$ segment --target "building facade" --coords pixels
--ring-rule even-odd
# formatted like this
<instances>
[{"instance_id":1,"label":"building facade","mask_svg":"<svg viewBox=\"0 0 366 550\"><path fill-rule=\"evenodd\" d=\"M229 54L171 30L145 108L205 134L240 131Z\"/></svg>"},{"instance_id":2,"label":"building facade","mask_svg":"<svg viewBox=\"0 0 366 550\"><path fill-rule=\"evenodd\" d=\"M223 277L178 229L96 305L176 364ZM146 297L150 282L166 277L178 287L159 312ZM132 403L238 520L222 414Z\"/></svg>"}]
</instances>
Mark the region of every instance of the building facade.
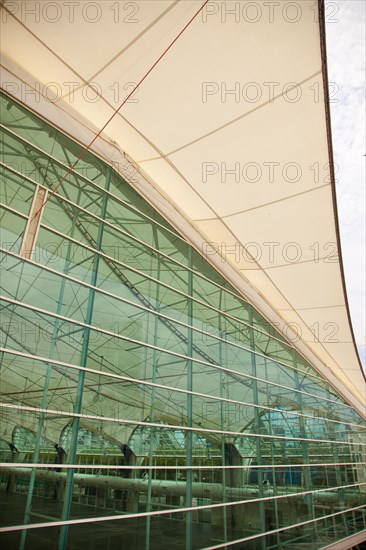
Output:
<instances>
[{"instance_id":1,"label":"building facade","mask_svg":"<svg viewBox=\"0 0 366 550\"><path fill-rule=\"evenodd\" d=\"M2 387L2 538L6 548L109 548L126 547L155 550L160 547L194 549L321 549L343 540L359 542L366 527L366 423L359 413L299 351L171 225L106 162L88 151L60 187L59 182L83 151L84 147L4 93L1 98L3 128L1 193L2 211L2 340L1 359Z\"/></svg>"}]
</instances>

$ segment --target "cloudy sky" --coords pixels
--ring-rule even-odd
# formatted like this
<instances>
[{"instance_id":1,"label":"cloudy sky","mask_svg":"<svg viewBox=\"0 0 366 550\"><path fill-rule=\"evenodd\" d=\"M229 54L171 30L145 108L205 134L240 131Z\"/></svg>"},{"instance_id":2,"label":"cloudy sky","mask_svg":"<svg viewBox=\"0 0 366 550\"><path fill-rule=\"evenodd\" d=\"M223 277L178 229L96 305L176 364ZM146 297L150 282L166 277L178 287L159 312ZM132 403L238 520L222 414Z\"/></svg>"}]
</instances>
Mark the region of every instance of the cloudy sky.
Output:
<instances>
[{"instance_id":1,"label":"cloudy sky","mask_svg":"<svg viewBox=\"0 0 366 550\"><path fill-rule=\"evenodd\" d=\"M365 247L365 152L365 30L366 2L362 0L340 0L334 1L326 0L327 26L327 50L329 78L332 98L336 101L331 104L333 142L335 162L339 167L337 178L337 194L343 255L347 287L354 331L360 355L365 366L366 351L365 346Z\"/></svg>"}]
</instances>

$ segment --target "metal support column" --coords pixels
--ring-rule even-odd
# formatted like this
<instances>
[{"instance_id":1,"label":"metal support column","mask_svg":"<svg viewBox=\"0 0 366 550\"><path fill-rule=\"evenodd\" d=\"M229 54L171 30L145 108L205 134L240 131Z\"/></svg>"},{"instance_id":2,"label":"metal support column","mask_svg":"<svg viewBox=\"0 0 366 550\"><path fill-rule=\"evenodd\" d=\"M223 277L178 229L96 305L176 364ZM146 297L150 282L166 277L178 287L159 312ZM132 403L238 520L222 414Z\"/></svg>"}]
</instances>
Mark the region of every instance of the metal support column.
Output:
<instances>
[{"instance_id":1,"label":"metal support column","mask_svg":"<svg viewBox=\"0 0 366 550\"><path fill-rule=\"evenodd\" d=\"M70 468L68 471L62 516L63 521L69 520L70 515L73 491L73 485L74 469ZM74 464L76 460L78 435L80 423L80 418L76 417L73 422L70 449L68 455L68 464ZM74 407L74 413L80 414L82 410L82 403L85 375L85 371L80 371L79 375ZM86 368L87 364L90 334L90 328L84 329L84 337L83 346L81 354L81 367ZM92 322L95 293L95 290L91 289L89 294L88 304L85 323L89 326ZM60 550L66 550L67 546L68 529L68 525L63 525L61 529L58 548ZM95 257L94 267L91 279L91 285L96 287L100 260L100 256L98 253ZM97 238L97 250L101 251L104 228L103 221L99 226ZM103 198L100 217L104 220L105 218L108 200L108 194L106 193ZM112 169L109 167L105 189L109 191Z\"/></svg>"},{"instance_id":2,"label":"metal support column","mask_svg":"<svg viewBox=\"0 0 366 550\"><path fill-rule=\"evenodd\" d=\"M220 298L219 307L220 311L219 316L219 334L220 338L219 343L219 365L223 367L223 352L222 348L223 344L222 340L224 337L224 333L222 329L222 317L221 313L222 307L222 290L220 290ZM223 467L222 474L223 497L222 501L224 504L227 500L226 492L227 482L227 478L231 479L231 471L227 474L227 470ZM226 418L224 407L225 407L224 402L220 401L221 430L225 431L227 430L225 418ZM224 542L227 542L227 507L223 506L223 532ZM220 370L220 398L227 397L225 394L225 376L224 372ZM221 435L221 446L222 462L224 467L226 466L225 440L225 436Z\"/></svg>"},{"instance_id":3,"label":"metal support column","mask_svg":"<svg viewBox=\"0 0 366 550\"><path fill-rule=\"evenodd\" d=\"M193 473L192 471L193 461L192 457L193 453L193 434L190 429L187 433L187 464L190 468L187 471L186 504L187 508L192 506L192 491ZM192 512L186 512L186 550L192 550ZM188 393L187 396L187 427L193 427L193 399L192 394ZM192 360L187 360L187 391L193 391L193 369ZM187 353L188 357L192 357L193 349L193 336L192 329L188 327L188 340ZM188 325L193 326L193 301L188 297ZM188 295L193 297L193 272L188 270ZM192 250L189 246L188 253L189 266L192 270Z\"/></svg>"},{"instance_id":4,"label":"metal support column","mask_svg":"<svg viewBox=\"0 0 366 550\"><path fill-rule=\"evenodd\" d=\"M154 457L153 453L154 449L153 446L155 439L156 428L151 426L150 431L149 456L149 467L151 468L148 475L148 488L146 508L147 513L152 511L152 477L153 471L152 467ZM158 315L154 315L153 326L154 333L153 336L153 342L154 348L152 352L152 381L155 385L157 378L157 352L155 348L157 346L158 342L159 321L160 319ZM155 411L156 387L152 385L151 392L151 401L150 422L155 423ZM151 517L147 515L146 522L145 549L150 550L151 524ZM155 296L156 300L156 304L155 306L157 313L160 309L160 286L158 283ZM158 255L158 264L156 277L160 282L161 265L160 258ZM158 247L158 241L156 228L154 224L153 231L156 249ZM150 353L146 348L146 354Z\"/></svg>"},{"instance_id":5,"label":"metal support column","mask_svg":"<svg viewBox=\"0 0 366 550\"><path fill-rule=\"evenodd\" d=\"M259 405L258 383L256 379L257 373L256 355L251 352L251 364L253 380L253 402L255 405ZM253 324L253 310L251 306L249 306L249 323L251 327L250 332L250 347L254 352L255 348L255 344ZM265 533L266 529L265 506L263 501L259 501L260 522L260 526L263 533ZM261 426L259 409L255 406L254 411L254 424L256 433L260 435ZM258 482L259 496L261 499L264 497L263 472L261 468L258 468ZM261 442L259 437L255 437L255 444L257 459L257 465L262 465ZM265 537L261 537L261 549L266 550L266 542Z\"/></svg>"},{"instance_id":6,"label":"metal support column","mask_svg":"<svg viewBox=\"0 0 366 550\"><path fill-rule=\"evenodd\" d=\"M312 494L307 494L305 497L305 501L307 506L309 517L308 519L315 519L314 499ZM304 482L306 491L311 491L313 487L311 481L311 472L310 467L304 467L303 472ZM310 460L309 445L306 441L302 441L301 444L304 464L311 464ZM295 388L300 391L302 391L299 379L299 373L296 367L296 353L293 349L293 358L294 372ZM305 420L303 416L299 416L300 434L300 438L307 439L307 434ZM297 402L301 413L305 412L304 411L302 399L302 394L297 391L296 396ZM315 545L317 538L316 523L313 523L311 531L312 543Z\"/></svg>"},{"instance_id":7,"label":"metal support column","mask_svg":"<svg viewBox=\"0 0 366 550\"><path fill-rule=\"evenodd\" d=\"M29 483L23 523L27 525L30 521L34 488L37 468L33 468ZM42 434L44 429L45 413L40 413L37 430L33 460L34 464L39 462ZM47 406L49 385L54 367L51 363L47 363L47 369L40 408L44 410ZM50 359L53 359L56 348L57 337L61 321L55 317L49 356ZM66 280L63 276L61 279L60 289L57 306L56 314L61 314L63 304ZM72 249L72 244L69 242L67 249L65 261L65 273L67 273L70 265L70 256ZM24 529L21 534L19 550L24 550L28 530ZM72 223L71 234L73 236L76 226L76 219ZM38 218L38 225L41 221L41 213ZM33 246L36 244L34 240ZM80 190L78 197L80 197Z\"/></svg>"}]
</instances>

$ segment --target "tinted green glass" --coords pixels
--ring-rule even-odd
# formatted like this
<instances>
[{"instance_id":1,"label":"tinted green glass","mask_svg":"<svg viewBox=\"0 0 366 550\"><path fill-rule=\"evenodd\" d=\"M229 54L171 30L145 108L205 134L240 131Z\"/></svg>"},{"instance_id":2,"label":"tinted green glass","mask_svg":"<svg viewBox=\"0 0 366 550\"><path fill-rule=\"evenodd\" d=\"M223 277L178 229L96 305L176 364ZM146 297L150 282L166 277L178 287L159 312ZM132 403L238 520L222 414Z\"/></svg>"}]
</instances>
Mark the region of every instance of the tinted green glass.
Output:
<instances>
[{"instance_id":1,"label":"tinted green glass","mask_svg":"<svg viewBox=\"0 0 366 550\"><path fill-rule=\"evenodd\" d=\"M91 517L91 524L70 526L68 544L92 548L94 543L141 548L173 547L177 540L189 549L218 545L266 550L278 548L318 548L365 529L366 459L366 424L354 408L275 329L144 199L117 172L89 151L45 204L38 219L28 217L38 183L51 192L81 153L82 147L6 96L0 98L5 129L2 138L2 211L1 344L3 439L0 454L7 469L0 479L8 501L18 503L13 516L4 513L4 526ZM39 529L49 548L60 535L48 527ZM22 243L35 234L35 252L22 255ZM16 469L18 463L35 464L33 470ZM34 544L29 533L25 538L25 548ZM17 531L8 544L19 543Z\"/></svg>"}]
</instances>

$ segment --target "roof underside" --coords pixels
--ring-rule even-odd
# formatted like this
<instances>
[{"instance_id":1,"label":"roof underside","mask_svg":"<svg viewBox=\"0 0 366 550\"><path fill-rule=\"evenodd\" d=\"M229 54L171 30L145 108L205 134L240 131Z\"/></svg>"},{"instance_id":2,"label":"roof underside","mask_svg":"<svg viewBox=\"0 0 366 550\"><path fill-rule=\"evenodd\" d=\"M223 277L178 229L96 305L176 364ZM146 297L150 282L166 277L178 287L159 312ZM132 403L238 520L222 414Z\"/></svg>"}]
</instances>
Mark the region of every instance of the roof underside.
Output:
<instances>
[{"instance_id":1,"label":"roof underside","mask_svg":"<svg viewBox=\"0 0 366 550\"><path fill-rule=\"evenodd\" d=\"M241 9L231 16L223 10L227 3L208 3L108 126L91 149L111 163L200 250L207 253L209 261L273 323L289 338L303 355L328 378L347 399L359 404L365 401L365 382L355 347L343 285L333 188L326 103L324 99L321 27L312 2L298 4L301 13L263 8L257 14L244 8L246 3L231 3ZM72 13L63 2L52 2L54 11L39 16L22 13L21 3L8 2L9 11L3 17L3 88L85 145L91 140L200 7L198 1L165 1L131 2L117 13L112 2L99 3L101 13L82 10L83 2L74 7L73 24L69 22ZM40 95L29 93L35 88Z\"/></svg>"}]
</instances>

